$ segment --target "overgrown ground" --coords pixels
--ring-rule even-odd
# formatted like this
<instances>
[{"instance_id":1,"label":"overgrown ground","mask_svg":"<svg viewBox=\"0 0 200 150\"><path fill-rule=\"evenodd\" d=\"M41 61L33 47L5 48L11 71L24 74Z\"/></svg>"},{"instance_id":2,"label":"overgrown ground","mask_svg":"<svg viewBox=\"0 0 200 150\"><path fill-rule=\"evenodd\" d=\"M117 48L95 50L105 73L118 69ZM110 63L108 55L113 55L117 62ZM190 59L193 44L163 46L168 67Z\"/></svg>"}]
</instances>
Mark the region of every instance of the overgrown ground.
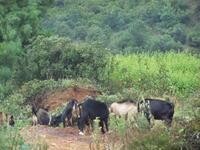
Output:
<instances>
[{"instance_id":1,"label":"overgrown ground","mask_svg":"<svg viewBox=\"0 0 200 150\"><path fill-rule=\"evenodd\" d=\"M137 54L126 56L119 55L112 58L105 69L106 74L101 78L104 80L103 84L97 84L86 79L70 80L64 79L56 81L52 79L48 80L33 80L28 82L23 85L16 91L5 99L0 107L5 112L14 114L17 123L15 128L1 127L0 131L2 135L13 135L0 137L0 142L3 149L11 147L20 149L22 147L25 149L36 148L47 149L48 144L50 148L56 148L62 144L64 149L69 145L75 143L83 144L85 148L91 144L102 143L93 146L98 150L98 146L103 149L108 145L112 150L116 141L119 149L168 149L169 147L172 149L196 149L200 145L200 141L198 137L200 130L199 116L200 96L200 86L199 74L200 62L198 56L187 53L168 53L164 54L158 53L153 54ZM111 133L107 136L102 136L95 132L91 136L79 137L77 127L62 129L62 126L58 128L53 128L42 126L34 127L30 127L31 110L28 105L34 102L41 107L50 109L51 113L59 113L66 102L71 98L76 98L81 101L87 95L92 95L97 96L97 99L105 102L109 105L111 103L126 98L130 98L135 100L139 100L143 97L159 97L170 100L175 103L175 111L173 124L171 129L167 129L162 123L157 125L149 132L146 119L140 114L133 122L128 123L121 119L116 119L110 116L110 129ZM29 144L29 140L23 135L27 131L32 138L31 142L38 142L38 135L42 142L33 146ZM104 142L107 137L110 145ZM10 138L10 142L3 142ZM56 143L52 144L53 140Z\"/></svg>"}]
</instances>

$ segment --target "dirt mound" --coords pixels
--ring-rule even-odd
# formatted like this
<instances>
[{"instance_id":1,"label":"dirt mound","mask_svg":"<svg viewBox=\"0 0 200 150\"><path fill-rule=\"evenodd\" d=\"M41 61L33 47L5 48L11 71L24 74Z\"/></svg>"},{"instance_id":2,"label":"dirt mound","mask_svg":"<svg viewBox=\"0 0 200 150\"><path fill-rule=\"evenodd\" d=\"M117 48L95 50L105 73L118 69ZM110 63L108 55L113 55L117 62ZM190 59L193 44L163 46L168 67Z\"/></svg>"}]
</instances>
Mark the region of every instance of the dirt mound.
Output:
<instances>
[{"instance_id":1,"label":"dirt mound","mask_svg":"<svg viewBox=\"0 0 200 150\"><path fill-rule=\"evenodd\" d=\"M42 108L47 109L51 111L51 110L55 110L57 107L62 106L63 103L65 103L72 98L74 98L78 100L78 101L82 101L85 97L89 95L91 96L95 96L100 94L100 92L94 89L87 88L89 89L77 87L72 87L74 88L70 88L62 90L58 90L51 92L46 93L42 96L38 97L40 98L35 99L35 104L40 108Z\"/></svg>"}]
</instances>

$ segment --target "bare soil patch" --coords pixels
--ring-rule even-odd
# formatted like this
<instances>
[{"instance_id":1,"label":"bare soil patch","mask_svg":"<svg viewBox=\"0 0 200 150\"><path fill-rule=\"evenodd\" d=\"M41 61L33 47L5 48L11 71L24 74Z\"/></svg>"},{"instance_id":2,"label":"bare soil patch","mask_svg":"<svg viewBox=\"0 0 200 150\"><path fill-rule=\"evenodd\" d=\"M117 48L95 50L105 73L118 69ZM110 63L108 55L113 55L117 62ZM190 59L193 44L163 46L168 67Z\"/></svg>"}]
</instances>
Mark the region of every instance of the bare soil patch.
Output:
<instances>
[{"instance_id":1,"label":"bare soil patch","mask_svg":"<svg viewBox=\"0 0 200 150\"><path fill-rule=\"evenodd\" d=\"M50 110L54 110L58 107L62 106L62 104L67 102L68 101L73 98L77 99L79 102L83 100L86 96L95 96L100 94L100 92L94 89L90 88L85 89L87 88L75 87L71 87L73 88L69 88L61 90L57 90L52 92L48 92L36 99L35 100L35 104L40 108L44 108Z\"/></svg>"}]
</instances>

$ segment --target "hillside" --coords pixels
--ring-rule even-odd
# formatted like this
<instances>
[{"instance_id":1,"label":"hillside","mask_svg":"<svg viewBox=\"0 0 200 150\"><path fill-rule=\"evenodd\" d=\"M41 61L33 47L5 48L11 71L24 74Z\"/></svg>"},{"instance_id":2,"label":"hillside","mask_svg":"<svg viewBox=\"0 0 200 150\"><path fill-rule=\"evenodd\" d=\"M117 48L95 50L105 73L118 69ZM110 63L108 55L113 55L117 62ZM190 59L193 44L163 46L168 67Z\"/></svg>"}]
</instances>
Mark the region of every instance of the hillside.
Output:
<instances>
[{"instance_id":1,"label":"hillside","mask_svg":"<svg viewBox=\"0 0 200 150\"><path fill-rule=\"evenodd\" d=\"M0 150L15 149L30 150L39 149L43 150L52 149L89 149L130 150L157 149L164 150L173 149L199 150L200 144L200 46L200 0L27 0L0 0L0 136ZM90 106L85 109L81 103L88 95L105 104L103 109L99 106L94 108L94 114L106 114L106 125L108 117L109 132L101 135L98 124L94 119L93 130L86 136L78 135L80 126L90 124L93 119L89 113L79 112L73 120L78 120L74 126L63 128L63 115L60 115L67 103L71 98L77 99L78 108L73 106L77 112L81 110L87 111ZM50 120L48 126L39 125L33 126L31 120L36 118L31 109L33 105L46 111L57 118L60 123L58 127L53 127ZM135 112L126 112L125 116L116 117L114 112L108 113L113 102L124 104L122 111L129 110L125 101L132 102ZM157 102L151 104L150 100L145 103L144 98ZM156 114L151 112L156 108ZM162 121L158 120L160 115ZM46 115L47 119L52 119ZM126 116L131 117L126 120ZM98 118L102 116L94 116Z\"/></svg>"},{"instance_id":2,"label":"hillside","mask_svg":"<svg viewBox=\"0 0 200 150\"><path fill-rule=\"evenodd\" d=\"M168 51L172 49L176 51L180 51L185 49L189 49L198 51L200 47L200 15L200 1L196 0L130 0L126 1L120 0L76 0L77 1L69 0L56 0L53 7L48 10L47 14L43 19L43 28L47 29L51 33L68 37L74 41L91 43L95 42L100 43L105 47L110 49L114 53L142 51Z\"/></svg>"}]
</instances>

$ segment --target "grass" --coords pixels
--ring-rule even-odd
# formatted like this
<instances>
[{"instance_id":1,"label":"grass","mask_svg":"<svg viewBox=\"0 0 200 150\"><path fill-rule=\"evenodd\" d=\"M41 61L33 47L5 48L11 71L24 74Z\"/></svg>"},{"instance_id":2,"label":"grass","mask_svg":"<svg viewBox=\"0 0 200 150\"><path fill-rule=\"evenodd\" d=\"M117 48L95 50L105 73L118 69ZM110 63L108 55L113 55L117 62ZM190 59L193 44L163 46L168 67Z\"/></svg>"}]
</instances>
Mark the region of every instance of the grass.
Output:
<instances>
[{"instance_id":1,"label":"grass","mask_svg":"<svg viewBox=\"0 0 200 150\"><path fill-rule=\"evenodd\" d=\"M200 67L200 59L196 56L189 53L178 53L170 52L165 54L161 53L148 54L148 53L125 55L118 55L114 57L112 64L113 64L113 68L110 72L110 82L114 88L114 90L118 89L129 88L134 88L143 92L148 92L152 95L160 95L167 94L179 96L187 96L194 92L200 88L200 79L199 81L200 73L199 71Z\"/></svg>"}]
</instances>

